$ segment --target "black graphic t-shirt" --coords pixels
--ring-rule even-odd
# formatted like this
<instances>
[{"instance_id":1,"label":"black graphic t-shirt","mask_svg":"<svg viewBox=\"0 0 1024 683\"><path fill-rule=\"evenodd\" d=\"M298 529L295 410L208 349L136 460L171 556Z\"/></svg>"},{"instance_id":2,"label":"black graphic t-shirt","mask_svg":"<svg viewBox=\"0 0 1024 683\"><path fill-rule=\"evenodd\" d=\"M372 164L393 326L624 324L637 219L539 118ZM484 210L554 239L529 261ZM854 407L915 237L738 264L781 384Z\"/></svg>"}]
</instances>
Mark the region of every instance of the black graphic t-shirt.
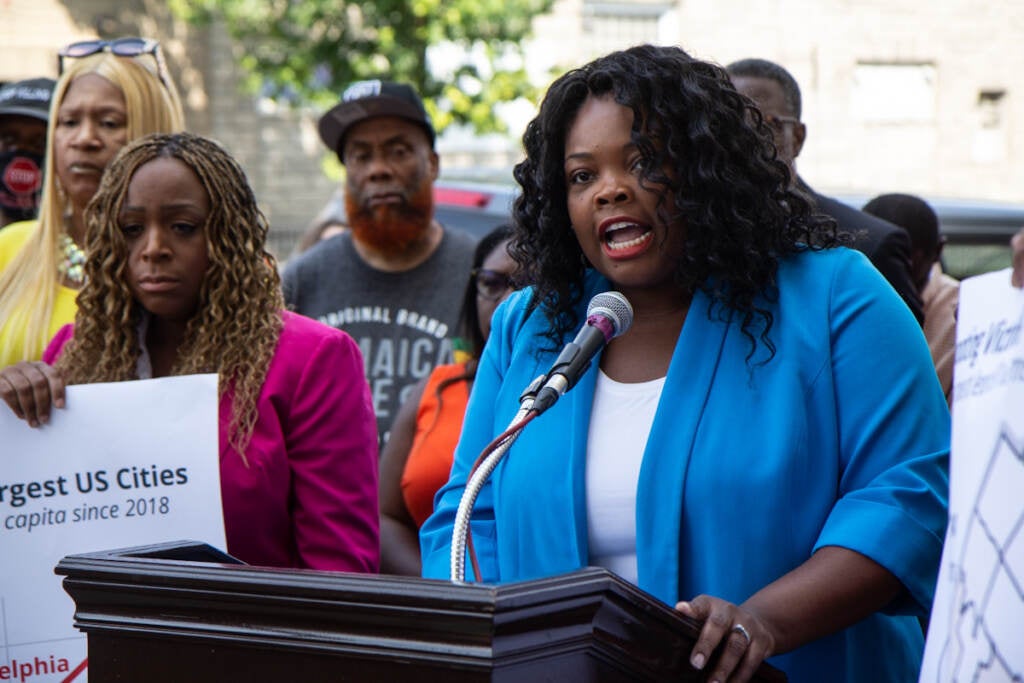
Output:
<instances>
[{"instance_id":1,"label":"black graphic t-shirt","mask_svg":"<svg viewBox=\"0 0 1024 683\"><path fill-rule=\"evenodd\" d=\"M348 233L324 241L287 264L282 275L285 299L289 309L345 331L357 342L362 353L376 413L380 445L386 440L393 418L412 386L439 364L452 363L452 337L455 333L463 294L470 273L474 243L468 235L446 230L438 248L428 260L413 270L397 273L379 271L367 265L357 253Z\"/></svg>"}]
</instances>

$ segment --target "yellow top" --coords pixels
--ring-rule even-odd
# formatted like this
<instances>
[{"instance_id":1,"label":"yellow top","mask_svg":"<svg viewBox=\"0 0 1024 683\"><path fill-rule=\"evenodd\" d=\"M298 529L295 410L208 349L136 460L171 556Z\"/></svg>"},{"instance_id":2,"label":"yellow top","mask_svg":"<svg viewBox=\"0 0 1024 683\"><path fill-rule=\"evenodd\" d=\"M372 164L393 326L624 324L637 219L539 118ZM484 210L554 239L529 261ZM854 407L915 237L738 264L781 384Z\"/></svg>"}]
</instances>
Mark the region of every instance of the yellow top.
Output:
<instances>
[{"instance_id":1,"label":"yellow top","mask_svg":"<svg viewBox=\"0 0 1024 683\"><path fill-rule=\"evenodd\" d=\"M38 360L42 355L24 359L24 322L20 311L9 321L0 321L0 368L23 360ZM38 221L27 221L10 224L0 230L0 273L6 268L23 247L38 226ZM48 337L52 338L63 325L73 322L77 310L76 299L78 291L59 284L48 330Z\"/></svg>"}]
</instances>

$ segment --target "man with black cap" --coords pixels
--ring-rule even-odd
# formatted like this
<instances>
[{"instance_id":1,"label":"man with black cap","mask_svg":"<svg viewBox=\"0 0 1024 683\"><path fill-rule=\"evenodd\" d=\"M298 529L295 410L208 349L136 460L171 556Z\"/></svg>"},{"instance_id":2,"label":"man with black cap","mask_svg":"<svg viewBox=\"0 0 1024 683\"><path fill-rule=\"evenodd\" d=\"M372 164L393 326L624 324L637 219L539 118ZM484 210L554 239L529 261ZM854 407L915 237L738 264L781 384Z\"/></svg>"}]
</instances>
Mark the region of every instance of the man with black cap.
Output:
<instances>
[{"instance_id":1,"label":"man with black cap","mask_svg":"<svg viewBox=\"0 0 1024 683\"><path fill-rule=\"evenodd\" d=\"M37 216L45 156L50 103L55 81L47 78L38 78L9 83L0 88L0 228L17 221L30 220Z\"/></svg>"},{"instance_id":2,"label":"man with black cap","mask_svg":"<svg viewBox=\"0 0 1024 683\"><path fill-rule=\"evenodd\" d=\"M436 365L453 361L452 339L459 317L462 295L471 268L474 243L470 236L444 229L433 217L433 184L439 172L439 158L434 149L435 132L417 92L407 84L374 80L354 83L344 92L341 102L319 119L319 133L326 146L335 151L346 169L345 194L348 231L319 243L289 263L283 274L284 299L292 310L348 332L358 343L362 352L376 412L380 444L386 439L394 416L412 386Z\"/></svg>"}]
</instances>

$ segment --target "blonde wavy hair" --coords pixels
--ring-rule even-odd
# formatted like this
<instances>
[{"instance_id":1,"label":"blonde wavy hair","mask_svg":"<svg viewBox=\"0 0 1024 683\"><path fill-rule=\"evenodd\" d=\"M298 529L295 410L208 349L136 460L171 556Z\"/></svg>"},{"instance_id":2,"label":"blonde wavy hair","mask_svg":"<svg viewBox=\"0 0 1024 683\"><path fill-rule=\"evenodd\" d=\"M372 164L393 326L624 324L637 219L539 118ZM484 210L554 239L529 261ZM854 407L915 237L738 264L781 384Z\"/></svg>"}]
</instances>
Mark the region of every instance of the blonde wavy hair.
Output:
<instances>
[{"instance_id":1,"label":"blonde wavy hair","mask_svg":"<svg viewBox=\"0 0 1024 683\"><path fill-rule=\"evenodd\" d=\"M99 75L114 84L124 95L127 117L127 137L130 141L152 133L184 130L184 115L179 95L170 77L164 84L158 75L156 63L152 56L124 57L102 52L85 58L67 60L68 67L58 80L52 97L45 163L46 170L37 226L18 254L0 276L0 358L11 356L15 338L20 338L24 354L15 360L39 359L49 339L49 326L60 281L57 266L60 238L64 231L64 217L70 208L59 183L54 145L54 132L58 125L58 112L70 85L76 78L88 74Z\"/></svg>"},{"instance_id":2,"label":"blonde wavy hair","mask_svg":"<svg viewBox=\"0 0 1024 683\"><path fill-rule=\"evenodd\" d=\"M88 260L86 264L86 282L79 296L74 336L56 364L70 384L117 381L135 379L140 351L138 327L143 311L133 298L127 280L129 250L118 219L132 177L139 167L158 158L176 158L194 171L208 194L211 208L203 229L210 263L201 286L196 314L189 322L170 375L218 372L220 397L230 390L232 398L230 442L243 458L257 418L257 400L281 332L283 301L275 259L265 248L268 226L240 165L215 142L187 133L149 135L125 147L107 168L100 187L86 210Z\"/></svg>"}]
</instances>

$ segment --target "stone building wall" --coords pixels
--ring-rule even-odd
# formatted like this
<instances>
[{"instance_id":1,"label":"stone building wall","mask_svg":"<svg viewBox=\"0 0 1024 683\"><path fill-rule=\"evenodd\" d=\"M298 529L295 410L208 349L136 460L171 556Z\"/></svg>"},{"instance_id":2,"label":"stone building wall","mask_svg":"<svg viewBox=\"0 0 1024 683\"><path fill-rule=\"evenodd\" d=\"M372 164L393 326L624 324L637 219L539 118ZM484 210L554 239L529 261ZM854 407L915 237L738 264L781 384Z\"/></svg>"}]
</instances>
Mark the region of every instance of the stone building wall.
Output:
<instances>
[{"instance_id":1,"label":"stone building wall","mask_svg":"<svg viewBox=\"0 0 1024 683\"><path fill-rule=\"evenodd\" d=\"M763 56L786 65L801 83L808 139L798 164L802 175L819 189L865 193L903 190L923 194L1024 201L1024 0L998 2L903 0L764 0L754 5L744 0L622 0L558 0L552 13L537 19L531 68L542 80L616 45L616 12L622 16L622 43L649 35L651 42L676 42L700 57L724 63L746 56ZM240 90L235 49L222 28L196 28L171 20L165 3L158 0L0 0L0 80L56 74L56 48L73 40L99 36L142 35L160 38L186 104L189 129L217 139L239 158L272 225L272 241L278 256L287 256L293 242L337 186L323 172L324 151L315 130L316 112L279 110ZM443 169L457 174L459 166L485 165L510 168L520 155L517 130L507 140L475 146L457 135L439 140ZM871 95L889 67L908 72L918 97L903 102L905 92L883 97ZM906 118L884 115L889 110L910 112ZM653 24L651 6L659 8Z\"/></svg>"}]
</instances>

